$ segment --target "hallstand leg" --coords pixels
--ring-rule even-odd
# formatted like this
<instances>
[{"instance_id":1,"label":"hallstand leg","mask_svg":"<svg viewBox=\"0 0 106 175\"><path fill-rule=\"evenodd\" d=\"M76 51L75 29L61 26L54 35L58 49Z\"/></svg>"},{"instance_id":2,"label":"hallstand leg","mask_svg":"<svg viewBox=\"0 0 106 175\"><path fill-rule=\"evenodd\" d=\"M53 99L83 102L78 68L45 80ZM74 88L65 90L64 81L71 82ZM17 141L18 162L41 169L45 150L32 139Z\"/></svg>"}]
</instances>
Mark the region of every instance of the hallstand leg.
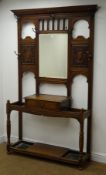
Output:
<instances>
[{"instance_id":1,"label":"hallstand leg","mask_svg":"<svg viewBox=\"0 0 106 175\"><path fill-rule=\"evenodd\" d=\"M87 124L87 153L89 156L88 161L92 160L91 159L91 127L92 129L91 122L92 124L91 119L91 115L88 119Z\"/></svg>"},{"instance_id":2,"label":"hallstand leg","mask_svg":"<svg viewBox=\"0 0 106 175\"><path fill-rule=\"evenodd\" d=\"M22 140L23 138L23 132L22 128L23 124L23 122L22 118L23 120L22 116L22 112L20 112L18 113L19 117L19 124L18 128L19 134L19 140Z\"/></svg>"},{"instance_id":3,"label":"hallstand leg","mask_svg":"<svg viewBox=\"0 0 106 175\"><path fill-rule=\"evenodd\" d=\"M10 116L10 112L7 112L7 152L10 153L10 139L11 129L11 125Z\"/></svg>"},{"instance_id":4,"label":"hallstand leg","mask_svg":"<svg viewBox=\"0 0 106 175\"><path fill-rule=\"evenodd\" d=\"M85 121L81 120L80 125L80 129L79 142L80 158L79 161L80 159L80 169L82 167L83 159L83 154L84 140L84 122Z\"/></svg>"}]
</instances>

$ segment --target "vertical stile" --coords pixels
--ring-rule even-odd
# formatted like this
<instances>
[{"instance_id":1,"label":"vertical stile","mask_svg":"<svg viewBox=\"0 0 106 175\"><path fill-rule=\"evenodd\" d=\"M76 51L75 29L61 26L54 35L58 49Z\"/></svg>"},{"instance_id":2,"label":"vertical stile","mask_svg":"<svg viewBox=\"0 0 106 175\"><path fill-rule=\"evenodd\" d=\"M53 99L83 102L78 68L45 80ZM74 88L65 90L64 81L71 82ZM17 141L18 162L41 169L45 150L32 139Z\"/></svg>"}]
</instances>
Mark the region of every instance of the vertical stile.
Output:
<instances>
[{"instance_id":1,"label":"vertical stile","mask_svg":"<svg viewBox=\"0 0 106 175\"><path fill-rule=\"evenodd\" d=\"M49 32L49 18L47 21L47 29Z\"/></svg>"},{"instance_id":2,"label":"vertical stile","mask_svg":"<svg viewBox=\"0 0 106 175\"><path fill-rule=\"evenodd\" d=\"M39 20L39 29L41 32L42 28L42 23L40 18Z\"/></svg>"},{"instance_id":3,"label":"vertical stile","mask_svg":"<svg viewBox=\"0 0 106 175\"><path fill-rule=\"evenodd\" d=\"M60 28L60 19L58 19L57 24L57 30L61 29Z\"/></svg>"},{"instance_id":4,"label":"vertical stile","mask_svg":"<svg viewBox=\"0 0 106 175\"><path fill-rule=\"evenodd\" d=\"M54 26L55 20L53 17L52 22L52 30L54 30Z\"/></svg>"},{"instance_id":5,"label":"vertical stile","mask_svg":"<svg viewBox=\"0 0 106 175\"><path fill-rule=\"evenodd\" d=\"M42 31L44 31L44 19L42 19Z\"/></svg>"},{"instance_id":6,"label":"vertical stile","mask_svg":"<svg viewBox=\"0 0 106 175\"><path fill-rule=\"evenodd\" d=\"M64 17L63 22L63 30L65 30L65 23L66 19Z\"/></svg>"}]
</instances>

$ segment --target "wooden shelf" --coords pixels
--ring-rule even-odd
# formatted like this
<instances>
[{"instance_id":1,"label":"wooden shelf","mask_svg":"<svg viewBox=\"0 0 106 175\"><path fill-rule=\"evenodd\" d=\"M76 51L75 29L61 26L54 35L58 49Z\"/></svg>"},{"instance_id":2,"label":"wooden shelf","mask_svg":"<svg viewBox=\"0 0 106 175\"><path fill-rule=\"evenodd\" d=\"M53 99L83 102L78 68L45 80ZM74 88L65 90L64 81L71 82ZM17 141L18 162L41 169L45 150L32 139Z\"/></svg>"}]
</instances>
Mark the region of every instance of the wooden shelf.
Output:
<instances>
[{"instance_id":1,"label":"wooden shelf","mask_svg":"<svg viewBox=\"0 0 106 175\"><path fill-rule=\"evenodd\" d=\"M27 105L26 101L25 103L16 102L12 103L9 102L11 101L8 101L7 104L7 109L11 112L13 110L23 112L32 114L45 116L52 117L70 118L74 118L78 120L82 119L83 116L83 119L88 118L89 118L90 114L90 110L85 110L73 108L71 108L68 110L61 109L57 110L51 109L45 109L45 108L43 109L41 105L41 108L36 108L35 105Z\"/></svg>"},{"instance_id":2,"label":"wooden shelf","mask_svg":"<svg viewBox=\"0 0 106 175\"><path fill-rule=\"evenodd\" d=\"M13 152L14 152L26 155L30 155L35 157L47 159L52 160L56 160L56 161L65 163L79 165L80 161L80 155L79 151L68 149L70 148L66 148L58 146L50 145L42 143L33 143L24 141L20 141L10 146L10 150ZM87 161L89 156L85 153L83 153L83 157L82 159L83 161Z\"/></svg>"}]
</instances>

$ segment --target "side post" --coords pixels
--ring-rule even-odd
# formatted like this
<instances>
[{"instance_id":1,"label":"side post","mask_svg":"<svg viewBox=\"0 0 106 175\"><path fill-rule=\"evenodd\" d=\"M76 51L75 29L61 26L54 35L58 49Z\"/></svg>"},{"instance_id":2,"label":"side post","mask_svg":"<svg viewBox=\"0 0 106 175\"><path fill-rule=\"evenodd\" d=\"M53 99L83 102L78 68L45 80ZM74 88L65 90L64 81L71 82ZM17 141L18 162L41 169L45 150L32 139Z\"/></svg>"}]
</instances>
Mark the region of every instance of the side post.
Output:
<instances>
[{"instance_id":1,"label":"side post","mask_svg":"<svg viewBox=\"0 0 106 175\"><path fill-rule=\"evenodd\" d=\"M10 102L8 99L6 107L7 117L7 152L10 153L10 147L11 143L10 142L11 128L10 114L11 112L10 106Z\"/></svg>"}]
</instances>

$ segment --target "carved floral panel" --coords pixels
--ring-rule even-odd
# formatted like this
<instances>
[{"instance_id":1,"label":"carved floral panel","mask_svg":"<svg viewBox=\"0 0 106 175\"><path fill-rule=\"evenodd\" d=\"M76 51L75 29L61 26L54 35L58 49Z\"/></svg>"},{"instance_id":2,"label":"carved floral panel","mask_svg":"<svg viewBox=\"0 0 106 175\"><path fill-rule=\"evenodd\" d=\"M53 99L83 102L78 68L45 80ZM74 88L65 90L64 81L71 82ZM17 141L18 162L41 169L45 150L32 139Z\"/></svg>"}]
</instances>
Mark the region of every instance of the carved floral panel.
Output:
<instances>
[{"instance_id":1,"label":"carved floral panel","mask_svg":"<svg viewBox=\"0 0 106 175\"><path fill-rule=\"evenodd\" d=\"M75 66L82 67L87 67L88 65L88 45L82 45L78 46L80 45L74 45L76 46L72 46L72 66L73 66L77 67Z\"/></svg>"},{"instance_id":2,"label":"carved floral panel","mask_svg":"<svg viewBox=\"0 0 106 175\"><path fill-rule=\"evenodd\" d=\"M35 64L35 46L33 45L23 45L21 48L21 63L24 64Z\"/></svg>"}]
</instances>

